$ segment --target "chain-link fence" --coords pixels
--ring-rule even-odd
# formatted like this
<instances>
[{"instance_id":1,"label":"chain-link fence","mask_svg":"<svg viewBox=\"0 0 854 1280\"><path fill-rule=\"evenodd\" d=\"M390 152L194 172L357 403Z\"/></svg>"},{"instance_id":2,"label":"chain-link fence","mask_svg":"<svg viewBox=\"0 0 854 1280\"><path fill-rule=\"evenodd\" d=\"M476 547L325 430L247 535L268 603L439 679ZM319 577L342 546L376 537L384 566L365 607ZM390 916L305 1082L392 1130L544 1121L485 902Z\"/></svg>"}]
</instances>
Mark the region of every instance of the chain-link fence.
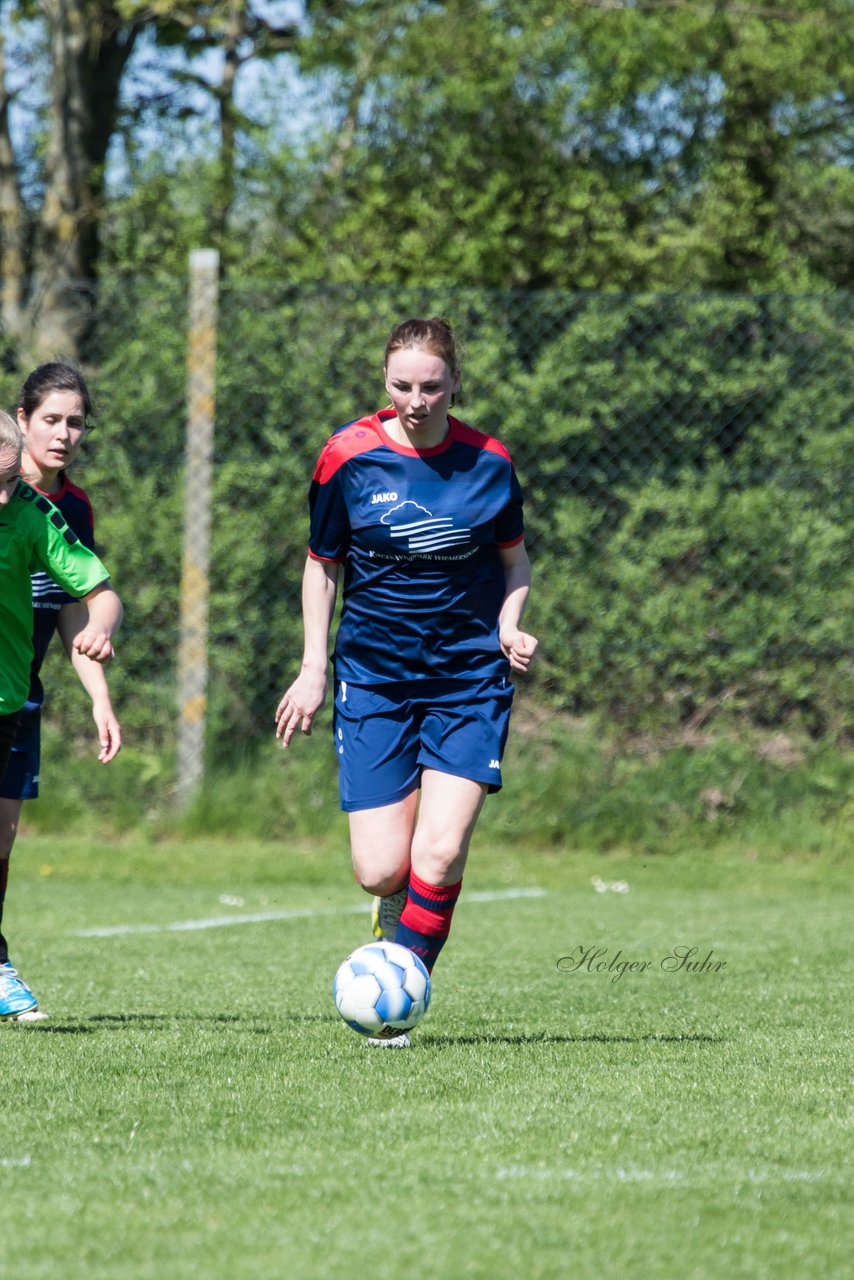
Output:
<instances>
[{"instance_id":1,"label":"chain-link fence","mask_svg":"<svg viewBox=\"0 0 854 1280\"><path fill-rule=\"evenodd\" d=\"M526 696L542 705L653 732L718 719L769 727L787 726L843 741L852 734L854 561L854 295L684 296L302 287L226 281L220 290L214 454L207 746L210 759L221 758L271 732L273 709L301 654L299 590L307 536L306 492L316 455L332 429L383 404L382 355L389 328L407 315L443 314L450 318L466 350L459 416L506 442L522 479L535 584L526 625L541 638L541 656ZM121 655L112 680L135 735L171 744L175 737L183 510L184 462L187 372L187 282L116 278L100 286L87 365L99 411L80 478L95 501L100 540L127 607Z\"/></svg>"}]
</instances>

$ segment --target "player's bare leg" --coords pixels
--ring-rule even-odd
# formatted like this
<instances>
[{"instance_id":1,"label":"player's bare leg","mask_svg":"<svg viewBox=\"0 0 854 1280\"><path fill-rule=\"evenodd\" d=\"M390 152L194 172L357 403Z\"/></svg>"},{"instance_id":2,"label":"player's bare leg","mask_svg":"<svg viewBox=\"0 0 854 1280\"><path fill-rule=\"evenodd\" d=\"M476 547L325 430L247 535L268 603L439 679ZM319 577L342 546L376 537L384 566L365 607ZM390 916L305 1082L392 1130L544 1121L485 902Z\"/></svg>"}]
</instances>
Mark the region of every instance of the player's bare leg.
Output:
<instances>
[{"instance_id":1,"label":"player's bare leg","mask_svg":"<svg viewBox=\"0 0 854 1280\"><path fill-rule=\"evenodd\" d=\"M421 797L417 821L411 843L411 864L416 874L427 883L438 886L457 883L463 877L471 839L487 793L487 785L425 767L421 779Z\"/></svg>"},{"instance_id":2,"label":"player's bare leg","mask_svg":"<svg viewBox=\"0 0 854 1280\"><path fill-rule=\"evenodd\" d=\"M357 880L368 893L384 896L396 892L405 886L409 875L412 843L418 800L418 791L414 790L409 796L391 805L351 812L349 818L352 861Z\"/></svg>"},{"instance_id":3,"label":"player's bare leg","mask_svg":"<svg viewBox=\"0 0 854 1280\"><path fill-rule=\"evenodd\" d=\"M411 849L411 869L408 893L394 940L414 951L431 971L449 934L454 910L460 892L472 834L487 792L487 785L426 768L422 774L421 801Z\"/></svg>"},{"instance_id":4,"label":"player's bare leg","mask_svg":"<svg viewBox=\"0 0 854 1280\"><path fill-rule=\"evenodd\" d=\"M5 938L0 932L0 1019L28 1021L45 1016L37 1011L38 999L27 985L18 976L9 959ZM15 840L22 806L21 799L0 798L0 922L2 922L3 907L8 879L10 854Z\"/></svg>"},{"instance_id":5,"label":"player's bare leg","mask_svg":"<svg viewBox=\"0 0 854 1280\"><path fill-rule=\"evenodd\" d=\"M8 860L16 837L22 806L22 800L0 797L0 859Z\"/></svg>"}]
</instances>

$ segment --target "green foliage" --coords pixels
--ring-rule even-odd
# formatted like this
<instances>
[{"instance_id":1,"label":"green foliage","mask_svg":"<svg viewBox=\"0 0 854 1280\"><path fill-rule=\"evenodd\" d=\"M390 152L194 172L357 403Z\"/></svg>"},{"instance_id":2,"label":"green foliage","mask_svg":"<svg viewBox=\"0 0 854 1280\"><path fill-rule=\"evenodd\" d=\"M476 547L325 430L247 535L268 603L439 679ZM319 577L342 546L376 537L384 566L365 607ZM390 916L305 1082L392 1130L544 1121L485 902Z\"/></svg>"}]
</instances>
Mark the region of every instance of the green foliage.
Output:
<instances>
[{"instance_id":1,"label":"green foliage","mask_svg":"<svg viewBox=\"0 0 854 1280\"><path fill-rule=\"evenodd\" d=\"M287 288L228 281L221 296L211 565L210 760L221 763L271 732L273 711L301 656L300 584L307 536L306 494L314 461L329 432L384 402L380 357L390 326L406 314L448 314L465 343L462 418L507 442L523 482L535 581L528 622L543 644L529 687L542 703L580 715L602 715L626 731L671 729L712 719L847 741L851 740L852 458L852 295L642 296L338 287ZM114 276L103 282L90 373L98 414L77 476L94 498L97 537L128 611L111 682L133 743L172 745L182 548L186 367L185 282L178 277ZM48 682L51 714L75 737L90 736L88 713L58 655ZM7 379L6 403L13 404L18 385Z\"/></svg>"},{"instance_id":2,"label":"green foliage","mask_svg":"<svg viewBox=\"0 0 854 1280\"><path fill-rule=\"evenodd\" d=\"M391 325L405 314L448 314L466 344L461 417L508 443L523 482L535 581L528 620L543 642L530 687L543 703L581 715L604 715L626 730L661 730L716 719L850 742L852 695L850 619L852 592L852 295L643 296L333 287L275 288L227 281L221 298L211 567L210 762L222 761L271 732L273 711L301 656L300 586L307 534L306 496L313 463L329 432L384 402L380 356ZM95 502L98 537L128 612L111 681L133 742L171 744L181 568L186 375L184 281L116 276L103 282L92 382L99 411L79 476ZM64 676L49 681L52 710L77 736L89 722L79 694Z\"/></svg>"},{"instance_id":3,"label":"green foliage","mask_svg":"<svg viewBox=\"0 0 854 1280\"><path fill-rule=\"evenodd\" d=\"M229 270L267 279L406 285L426 281L498 288L796 290L854 286L850 245L854 200L850 161L854 42L849 0L792 0L777 6L555 3L551 0L451 0L415 5L403 0L351 4L329 0L278 16L264 5L128 0L90 12L80 0L56 18L92 33L91 47L79 68L83 82L101 56L101 79L89 88L95 127L80 134L72 120L54 119L55 135L99 144L76 149L72 167L99 194L107 183L97 226L106 267L152 272L176 264L182 244L215 241ZM14 67L9 88L18 110L12 172L33 207L24 223L37 223L46 153L41 122L22 112ZM20 1L8 7L11 33L24 17L30 40L12 44L12 59L49 43L41 7ZM209 62L211 48L224 55L222 65Z\"/></svg>"},{"instance_id":4,"label":"green foliage","mask_svg":"<svg viewBox=\"0 0 854 1280\"><path fill-rule=\"evenodd\" d=\"M852 284L851 256L843 246L852 221L850 101L854 79L854 39L847 0L808 0L771 10L721 6L555 4L550 0L415 5L397 2L319 12L299 50L304 76L316 76L331 96L331 124L313 130L316 143L305 172L291 166L285 186L288 268L296 277L398 284L427 280L494 287L776 289ZM280 226L273 226L252 246L258 261L270 262L281 252Z\"/></svg>"},{"instance_id":5,"label":"green foliage","mask_svg":"<svg viewBox=\"0 0 854 1280\"><path fill-rule=\"evenodd\" d=\"M306 6L303 26L274 29L255 7L189 6L185 67L169 62L170 85L192 83L194 55L229 32L253 62L284 50L301 79L258 80L264 109L233 118L240 138L230 219L220 245L226 276L221 305L212 568L209 761L226 765L268 735L275 702L298 662L306 488L315 456L330 430L383 401L379 358L389 326L406 314L448 313L468 347L461 416L508 443L524 483L536 581L528 619L543 641L531 687L540 704L659 735L713 720L849 744L852 734L852 316L854 189L850 166L854 39L848 0L793 0L778 7L566 4L545 0L325 3ZM132 743L168 754L174 744L174 671L180 594L186 363L186 256L211 230L225 163L218 130L186 129L196 110L185 91L146 104L128 95L122 121L126 175L108 187L103 206L101 277L83 353L101 411L77 476L95 499L99 541L129 610L111 683ZM125 2L109 29L128 51L137 31L181 43L174 4ZM49 683L51 717L90 750L89 712L56 656ZM14 408L20 351L2 334L1 402ZM27 129L19 174L41 172L44 144ZM34 49L46 33L38 7L16 3L9 12L32 21ZM134 127L151 107L159 123L154 147Z\"/></svg>"},{"instance_id":6,"label":"green foliage","mask_svg":"<svg viewBox=\"0 0 854 1280\"><path fill-rule=\"evenodd\" d=\"M638 290L691 289L761 292L854 286L850 245L854 200L850 161L854 42L848 0L803 0L776 7L554 4L554 0L450 0L417 6L401 0L349 5L334 1L308 7L301 34L251 32L258 15L227 12L241 60L255 62L257 90L251 98L214 84L240 140L231 161L220 129L199 127L200 110L180 87L193 83L194 58L205 43L220 41L221 5L197 10L201 46L186 38L187 69L171 74L177 92L158 99L158 145L135 145L134 128L125 128L129 178L105 211L105 259L131 269L156 270L203 229L213 236L230 273L264 279L398 286L425 282L493 288ZM287 53L277 76L258 76L258 58ZM178 32L160 5L160 37ZM130 7L138 21L154 23L150 7ZM222 226L220 190L228 188L228 226Z\"/></svg>"},{"instance_id":7,"label":"green foliage","mask_svg":"<svg viewBox=\"0 0 854 1280\"><path fill-rule=\"evenodd\" d=\"M815 744L781 735L743 733L718 736L689 731L668 738L649 734L626 740L602 725L553 723L526 730L523 703L520 727L513 733L507 759L505 792L485 808L482 833L498 843L529 842L563 851L569 848L643 853L670 857L736 847L752 849L754 856L799 858L822 853L843 860L848 853L854 757L827 742Z\"/></svg>"},{"instance_id":8,"label":"green foliage","mask_svg":"<svg viewBox=\"0 0 854 1280\"><path fill-rule=\"evenodd\" d=\"M597 705L623 722L648 724L689 718L724 701L757 722L778 723L787 715L800 716L812 732L850 733L851 462L850 388L846 365L851 323L846 321L828 346L824 336L851 299L772 298L755 300L666 296L649 299L575 299L528 362L531 372L499 382L495 429L507 441L527 483L532 548L544 590L534 597L531 614L546 640L539 679L577 712ZM549 647L548 637L564 637L565 644Z\"/></svg>"},{"instance_id":9,"label":"green foliage","mask_svg":"<svg viewBox=\"0 0 854 1280\"><path fill-rule=\"evenodd\" d=\"M613 729L594 722L546 721L529 697L520 697L504 767L505 789L486 803L475 840L476 849L518 844L559 852L584 850L674 856L742 848L768 859L845 859L849 854L854 786L854 756L830 743L773 733L704 734L693 728L669 736L646 734L626 740ZM273 842L336 850L346 862L348 841L346 817L338 809L336 766L328 708L308 741L298 740L284 753L271 739L244 753L222 750L222 763L212 766L198 795L183 811L174 804L174 758L170 751L143 750L131 742L109 767L97 764L94 734L76 753L56 731L45 735L42 799L25 809L26 829L40 833L134 834L157 841L174 837Z\"/></svg>"}]
</instances>

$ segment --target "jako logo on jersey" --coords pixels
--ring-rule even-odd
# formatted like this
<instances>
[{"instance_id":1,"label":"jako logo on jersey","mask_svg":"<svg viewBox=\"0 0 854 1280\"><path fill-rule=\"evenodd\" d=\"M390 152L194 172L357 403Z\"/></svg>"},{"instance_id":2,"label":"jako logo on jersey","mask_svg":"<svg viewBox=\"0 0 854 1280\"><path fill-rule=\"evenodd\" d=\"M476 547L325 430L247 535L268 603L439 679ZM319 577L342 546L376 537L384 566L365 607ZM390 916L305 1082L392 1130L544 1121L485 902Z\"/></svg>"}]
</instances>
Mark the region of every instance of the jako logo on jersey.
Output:
<instances>
[{"instance_id":1,"label":"jako logo on jersey","mask_svg":"<svg viewBox=\"0 0 854 1280\"><path fill-rule=\"evenodd\" d=\"M399 495L395 492L384 492L372 495L371 500L372 504L384 503L397 501Z\"/></svg>"},{"instance_id":2,"label":"jako logo on jersey","mask_svg":"<svg viewBox=\"0 0 854 1280\"><path fill-rule=\"evenodd\" d=\"M498 769L500 766L500 761L496 759L492 759L489 763L489 769Z\"/></svg>"}]
</instances>

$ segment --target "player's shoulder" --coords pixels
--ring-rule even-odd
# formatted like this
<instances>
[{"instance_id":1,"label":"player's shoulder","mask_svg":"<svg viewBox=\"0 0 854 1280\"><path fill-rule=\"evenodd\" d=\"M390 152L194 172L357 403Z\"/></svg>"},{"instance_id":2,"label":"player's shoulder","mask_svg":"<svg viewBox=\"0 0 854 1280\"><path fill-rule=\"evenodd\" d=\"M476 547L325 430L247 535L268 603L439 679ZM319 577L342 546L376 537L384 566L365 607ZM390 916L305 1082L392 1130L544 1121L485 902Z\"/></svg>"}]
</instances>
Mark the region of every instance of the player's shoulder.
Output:
<instances>
[{"instance_id":1,"label":"player's shoulder","mask_svg":"<svg viewBox=\"0 0 854 1280\"><path fill-rule=\"evenodd\" d=\"M449 422L454 440L460 444L465 445L489 455L496 455L507 462L511 461L509 452L504 444L498 439L476 429L449 414Z\"/></svg>"},{"instance_id":2,"label":"player's shoulder","mask_svg":"<svg viewBox=\"0 0 854 1280\"><path fill-rule=\"evenodd\" d=\"M22 479L16 487L13 497L18 503L18 511L25 513L23 518L28 519L35 528L43 528L46 521L70 546L80 540L69 525L62 511L45 495Z\"/></svg>"},{"instance_id":3,"label":"player's shoulder","mask_svg":"<svg viewBox=\"0 0 854 1280\"><path fill-rule=\"evenodd\" d=\"M94 529L94 514L92 504L85 490L71 481L63 474L63 486L61 491L51 499L63 515L71 528L82 538L91 539Z\"/></svg>"},{"instance_id":4,"label":"player's shoulder","mask_svg":"<svg viewBox=\"0 0 854 1280\"><path fill-rule=\"evenodd\" d=\"M16 512L29 514L38 512L43 516L56 511L54 504L37 489L22 478L18 483L12 496L12 501L10 505Z\"/></svg>"},{"instance_id":5,"label":"player's shoulder","mask_svg":"<svg viewBox=\"0 0 854 1280\"><path fill-rule=\"evenodd\" d=\"M314 480L322 484L326 483L348 462L353 458L382 446L383 442L377 422L377 415L370 415L352 421L340 427L330 436L321 452L314 474Z\"/></svg>"},{"instance_id":6,"label":"player's shoulder","mask_svg":"<svg viewBox=\"0 0 854 1280\"><path fill-rule=\"evenodd\" d=\"M86 491L80 486L65 477L64 478L63 488L57 505L62 509L64 504L73 505L84 505L91 513L92 509L92 503Z\"/></svg>"}]
</instances>

